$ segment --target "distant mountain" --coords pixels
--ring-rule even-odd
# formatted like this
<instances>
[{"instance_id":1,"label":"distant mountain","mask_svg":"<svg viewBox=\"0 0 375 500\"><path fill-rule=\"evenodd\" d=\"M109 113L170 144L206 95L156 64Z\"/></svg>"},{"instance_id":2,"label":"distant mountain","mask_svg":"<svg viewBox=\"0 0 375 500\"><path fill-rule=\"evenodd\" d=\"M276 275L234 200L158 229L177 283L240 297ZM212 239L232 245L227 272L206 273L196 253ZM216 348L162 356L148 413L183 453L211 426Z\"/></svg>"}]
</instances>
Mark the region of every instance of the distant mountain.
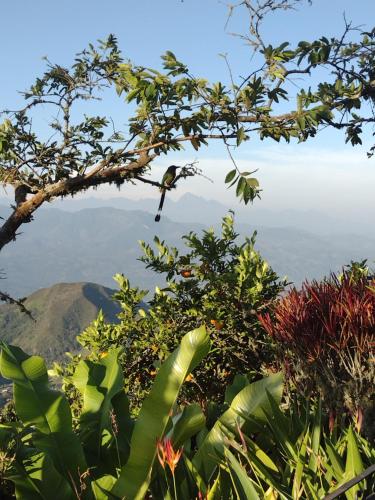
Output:
<instances>
[{"instance_id":1,"label":"distant mountain","mask_svg":"<svg viewBox=\"0 0 375 500\"><path fill-rule=\"evenodd\" d=\"M177 202L168 201L166 207L173 211L172 218L187 220L183 222L174 222L164 212L160 223L154 223L155 200L146 200L135 202L123 198L111 199L107 203L141 206L145 209L150 208L150 212L138 210L126 210L110 207L75 209L86 204L95 205L104 201L93 198L86 200L64 200L64 208L74 208L71 212L54 208L43 208L36 213L34 222L22 226L22 232L14 243L9 244L0 252L0 269L5 271L6 279L0 281L0 289L8 292L15 296L25 296L42 287L48 287L58 282L97 282L109 287L113 286L112 276L116 273L124 273L130 280L132 285L151 290L161 284L161 277L146 269L138 259L141 253L138 240L152 241L155 234L172 246L183 247L182 235L195 231L200 232L211 224L219 231L221 217L227 213L227 207L217 202L202 199L193 195L186 195ZM258 231L257 248L280 276L287 275L290 280L299 285L304 279L321 278L332 270L337 271L351 260L368 259L371 265L375 256L375 236L371 234L356 235L349 229L329 235L318 234L285 223L285 227L273 227L257 224L253 218L247 219L242 211L236 218L236 228L242 237L251 235L254 230ZM0 210L0 215L5 216L8 208L2 206ZM201 222L186 222L190 218Z\"/></svg>"},{"instance_id":2,"label":"distant mountain","mask_svg":"<svg viewBox=\"0 0 375 500\"><path fill-rule=\"evenodd\" d=\"M19 346L28 353L41 355L48 361L61 359L66 351L75 352L80 348L75 337L90 324L97 316L99 309L102 309L106 318L111 321L116 321L116 315L120 309L117 303L111 299L114 291L101 285L90 283L62 283L36 291L26 299L25 305L32 314L35 321L20 311L18 307L13 305L0 305L0 339L8 343Z\"/></svg>"},{"instance_id":3,"label":"distant mountain","mask_svg":"<svg viewBox=\"0 0 375 500\"><path fill-rule=\"evenodd\" d=\"M261 201L251 206L241 206L236 209L236 221L259 227L282 228L286 227L297 229L324 236L331 236L342 233L350 233L368 236L375 238L375 228L370 222L375 216L375 210L371 213L356 208L354 203L344 214L336 215L319 210L319 206L314 210L291 209L285 210L272 210L264 208ZM191 223L201 222L203 213L206 225L217 224L221 217L228 212L230 207L215 200L204 199L191 193L186 193L177 202L167 198L162 215L176 222ZM103 199L91 197L92 198L55 200L50 206L67 211L76 211L85 209L109 207L124 210L138 210L155 215L158 199L147 199L133 200L122 197Z\"/></svg>"},{"instance_id":4,"label":"distant mountain","mask_svg":"<svg viewBox=\"0 0 375 500\"><path fill-rule=\"evenodd\" d=\"M144 264L137 260L141 253L138 241L142 239L152 243L155 233L172 245L182 246L181 236L194 229L200 231L203 226L198 224L178 224L164 217L158 225L150 214L138 211L127 211L110 208L84 209L74 214L54 209L39 210L33 222L22 227L23 233L13 242L4 247L0 254L0 269L6 270L6 279L0 281L0 289L5 290L15 296L25 296L42 287L48 287L58 282L95 282L111 287L114 283L112 278L115 273L125 273L133 284L148 289L153 289L161 280L145 268Z\"/></svg>"}]
</instances>

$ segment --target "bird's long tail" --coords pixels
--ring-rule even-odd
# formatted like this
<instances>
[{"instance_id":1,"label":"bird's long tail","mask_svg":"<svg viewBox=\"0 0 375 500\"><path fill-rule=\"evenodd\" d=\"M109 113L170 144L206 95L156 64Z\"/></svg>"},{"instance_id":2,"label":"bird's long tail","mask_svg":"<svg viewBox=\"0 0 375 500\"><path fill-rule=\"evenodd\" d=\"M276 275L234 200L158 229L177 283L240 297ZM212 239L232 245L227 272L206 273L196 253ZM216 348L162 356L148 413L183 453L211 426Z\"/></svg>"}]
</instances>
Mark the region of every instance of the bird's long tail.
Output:
<instances>
[{"instance_id":1,"label":"bird's long tail","mask_svg":"<svg viewBox=\"0 0 375 500\"><path fill-rule=\"evenodd\" d=\"M157 214L155 217L155 220L156 222L160 221L161 216L161 212L163 208L165 197L166 191L167 190L163 189L161 195L160 201Z\"/></svg>"}]
</instances>

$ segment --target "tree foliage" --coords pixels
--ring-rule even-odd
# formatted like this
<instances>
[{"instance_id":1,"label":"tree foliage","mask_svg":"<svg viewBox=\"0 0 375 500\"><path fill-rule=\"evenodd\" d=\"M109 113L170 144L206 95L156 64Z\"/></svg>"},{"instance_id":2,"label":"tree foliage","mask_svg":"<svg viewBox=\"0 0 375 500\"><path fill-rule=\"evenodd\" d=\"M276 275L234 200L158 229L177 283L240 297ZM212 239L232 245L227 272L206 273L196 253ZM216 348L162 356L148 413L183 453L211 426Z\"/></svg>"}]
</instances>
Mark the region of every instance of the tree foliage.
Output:
<instances>
[{"instance_id":1,"label":"tree foliage","mask_svg":"<svg viewBox=\"0 0 375 500\"><path fill-rule=\"evenodd\" d=\"M58 196L67 196L104 183L148 183L160 187L158 183L150 180L147 176L156 158L181 149L187 141L197 150L211 139L223 140L228 147L237 146L257 133L263 139L304 141L316 135L320 128L328 126L346 130L346 141L359 145L364 126L374 122L372 107L375 95L374 62L375 30L361 33L347 24L341 36L301 42L293 46L286 42L274 45L264 42L261 30L263 19L274 11L291 7L298 2L279 0L244 0L232 9L245 9L250 17L250 33L243 35L257 52L257 65L243 77L227 86L223 82L211 83L203 78L193 76L188 67L169 50L162 56L163 70L157 70L137 65L123 59L116 37L111 35L97 46L92 45L77 55L71 67L64 67L47 61L47 71L24 93L25 107L16 111L6 111L4 120L0 125L0 181L15 188L15 203L13 211L0 230L0 248L14 239L20 226L29 221L37 208ZM107 116L82 115L82 103L98 98L107 87L115 88L121 101L125 103L124 112L129 119L126 131L118 131ZM236 194L246 202L252 201L260 192L255 178L249 178L237 168L226 179L236 185ZM45 107L54 109L50 128L51 134L37 134L32 117ZM291 82L297 76L305 82L297 92ZM199 173L195 167L187 167L181 177ZM316 73L319 79L318 86L313 84Z\"/></svg>"}]
</instances>

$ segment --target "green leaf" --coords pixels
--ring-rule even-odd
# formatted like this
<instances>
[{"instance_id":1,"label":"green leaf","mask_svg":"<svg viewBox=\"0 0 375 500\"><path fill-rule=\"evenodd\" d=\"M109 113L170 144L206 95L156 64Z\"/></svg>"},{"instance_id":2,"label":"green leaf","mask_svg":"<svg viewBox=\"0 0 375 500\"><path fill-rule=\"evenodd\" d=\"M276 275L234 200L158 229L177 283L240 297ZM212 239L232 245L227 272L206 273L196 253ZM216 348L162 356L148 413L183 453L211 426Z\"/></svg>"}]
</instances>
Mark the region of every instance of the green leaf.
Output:
<instances>
[{"instance_id":1,"label":"green leaf","mask_svg":"<svg viewBox=\"0 0 375 500\"><path fill-rule=\"evenodd\" d=\"M199 150L200 144L199 140L195 138L192 138L190 141L194 149L197 151Z\"/></svg>"},{"instance_id":2,"label":"green leaf","mask_svg":"<svg viewBox=\"0 0 375 500\"><path fill-rule=\"evenodd\" d=\"M307 443L309 439L309 432L306 432L303 438L300 448L298 452L298 457L297 461L295 465L295 470L293 483L292 492L293 499L298 500L301 496L302 491L301 490L304 473L304 469L306 458L307 447Z\"/></svg>"},{"instance_id":3,"label":"green leaf","mask_svg":"<svg viewBox=\"0 0 375 500\"><path fill-rule=\"evenodd\" d=\"M351 426L350 426L348 431L347 438L347 450L345 472L344 478L344 482L348 481L356 476L361 473L364 469L363 464L359 450L357 440L355 435ZM347 493L347 498L356 498L356 493L361 491L361 486L362 485L358 484L349 489Z\"/></svg>"},{"instance_id":4,"label":"green leaf","mask_svg":"<svg viewBox=\"0 0 375 500\"><path fill-rule=\"evenodd\" d=\"M234 456L229 450L230 449L225 449L224 455L229 469L234 488L236 492L237 499L242 500L260 500L257 490L256 490L252 481L247 474L246 469L244 469Z\"/></svg>"},{"instance_id":5,"label":"green leaf","mask_svg":"<svg viewBox=\"0 0 375 500\"><path fill-rule=\"evenodd\" d=\"M121 470L120 476L111 493L120 497L130 498L135 500L143 498L147 490L151 477L152 466L155 458L157 441L164 436L170 413L177 398L180 389L186 377L200 362L208 353L211 344L204 326L190 332L184 336L179 347L172 353L159 370L151 390L143 404L132 434L130 456L128 462Z\"/></svg>"},{"instance_id":6,"label":"green leaf","mask_svg":"<svg viewBox=\"0 0 375 500\"><path fill-rule=\"evenodd\" d=\"M185 409L178 415L177 421L173 422L173 427L168 434L168 436L171 440L175 449L179 448L184 444L186 440L195 435L203 429L205 425L206 419L199 404L191 404L183 408Z\"/></svg>"},{"instance_id":7,"label":"green leaf","mask_svg":"<svg viewBox=\"0 0 375 500\"><path fill-rule=\"evenodd\" d=\"M237 146L239 146L247 137L244 128L241 126L237 131L236 138Z\"/></svg>"},{"instance_id":8,"label":"green leaf","mask_svg":"<svg viewBox=\"0 0 375 500\"><path fill-rule=\"evenodd\" d=\"M321 411L322 413L321 404L320 398L316 410L314 417L312 436L311 449L312 447L309 463L309 468L313 473L317 473L318 463L318 457L320 445L321 427Z\"/></svg>"},{"instance_id":9,"label":"green leaf","mask_svg":"<svg viewBox=\"0 0 375 500\"><path fill-rule=\"evenodd\" d=\"M258 188L259 186L259 181L255 178L249 178L245 180L250 187L254 188Z\"/></svg>"},{"instance_id":10,"label":"green leaf","mask_svg":"<svg viewBox=\"0 0 375 500\"><path fill-rule=\"evenodd\" d=\"M229 405L231 404L235 396L250 383L248 378L246 375L242 374L237 374L234 378L232 384L226 388L225 393L225 403Z\"/></svg>"},{"instance_id":11,"label":"green leaf","mask_svg":"<svg viewBox=\"0 0 375 500\"><path fill-rule=\"evenodd\" d=\"M183 457L185 465L190 474L194 481L194 482L198 489L202 494L206 494L207 492L207 486L194 465L189 458L185 455ZM184 484L182 486L184 489ZM186 492L186 487L185 490Z\"/></svg>"},{"instance_id":12,"label":"green leaf","mask_svg":"<svg viewBox=\"0 0 375 500\"><path fill-rule=\"evenodd\" d=\"M23 425L35 427L33 438L34 444L39 450L47 452L52 459L55 467L65 478L78 484L80 473L88 470L82 448L77 437L72 430L72 421L70 409L68 402L63 394L49 388L47 371L43 359L37 356L29 356L18 347L2 344L0 363L0 372L3 377L13 381L15 410Z\"/></svg>"},{"instance_id":13,"label":"green leaf","mask_svg":"<svg viewBox=\"0 0 375 500\"><path fill-rule=\"evenodd\" d=\"M325 441L325 446L335 477L335 478L339 483L342 481L344 473L344 466L342 460L342 458L337 451L334 446L327 437Z\"/></svg>"},{"instance_id":14,"label":"green leaf","mask_svg":"<svg viewBox=\"0 0 375 500\"><path fill-rule=\"evenodd\" d=\"M17 460L14 466L14 472L7 478L15 484L16 499L39 500L48 500L52 499L59 500L72 500L77 498L72 488L68 482L55 468L50 458L44 452L39 452L25 457L21 460Z\"/></svg>"},{"instance_id":15,"label":"green leaf","mask_svg":"<svg viewBox=\"0 0 375 500\"><path fill-rule=\"evenodd\" d=\"M283 388L283 378L281 373L277 373L251 384L247 386L238 393L233 400L229 409L224 412L216 422L206 437L193 458L193 462L204 479L208 482L223 456L228 436L233 436L237 433L237 429L242 427L248 421L248 417L252 417L259 425L266 423L267 419L265 412L266 410L270 411L270 405L266 390L271 394L278 403L280 402Z\"/></svg>"},{"instance_id":16,"label":"green leaf","mask_svg":"<svg viewBox=\"0 0 375 500\"><path fill-rule=\"evenodd\" d=\"M110 491L116 481L116 478L110 475L106 475L92 482L91 485L95 500L107 500L115 497L111 495Z\"/></svg>"},{"instance_id":17,"label":"green leaf","mask_svg":"<svg viewBox=\"0 0 375 500\"><path fill-rule=\"evenodd\" d=\"M241 196L243 192L246 185L246 178L242 177L240 177L240 178L237 185L236 191L236 195L237 197Z\"/></svg>"},{"instance_id":18,"label":"green leaf","mask_svg":"<svg viewBox=\"0 0 375 500\"><path fill-rule=\"evenodd\" d=\"M236 169L234 169L227 173L225 180L225 183L230 183L234 178L235 177L237 172Z\"/></svg>"},{"instance_id":19,"label":"green leaf","mask_svg":"<svg viewBox=\"0 0 375 500\"><path fill-rule=\"evenodd\" d=\"M121 348L111 350L99 363L94 363L90 361L81 360L74 373L72 379L73 383L83 396L83 405L80 420L81 436L90 464L96 465L100 464L103 447L108 446L113 438L112 420L114 413L112 399L123 390L123 376L121 367L118 358Z\"/></svg>"}]
</instances>

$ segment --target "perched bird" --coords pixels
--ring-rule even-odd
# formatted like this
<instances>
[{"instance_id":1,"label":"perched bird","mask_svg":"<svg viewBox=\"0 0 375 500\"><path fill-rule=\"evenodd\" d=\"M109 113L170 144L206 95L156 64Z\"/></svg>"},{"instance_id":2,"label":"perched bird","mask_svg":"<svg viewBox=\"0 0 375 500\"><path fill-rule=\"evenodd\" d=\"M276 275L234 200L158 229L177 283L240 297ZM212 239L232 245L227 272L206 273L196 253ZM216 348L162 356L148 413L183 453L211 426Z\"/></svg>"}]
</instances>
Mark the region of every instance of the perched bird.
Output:
<instances>
[{"instance_id":1,"label":"perched bird","mask_svg":"<svg viewBox=\"0 0 375 500\"><path fill-rule=\"evenodd\" d=\"M31 192L30 188L26 185L21 183L18 183L15 187L14 193L16 206L18 208L21 204L25 202L27 198L27 194Z\"/></svg>"},{"instance_id":2,"label":"perched bird","mask_svg":"<svg viewBox=\"0 0 375 500\"><path fill-rule=\"evenodd\" d=\"M161 183L163 187L161 189L161 197L158 209L158 214L154 217L156 222L160 221L161 213L163 206L165 198L166 191L173 183L176 177L176 171L179 167L174 165L170 165L164 174L163 178Z\"/></svg>"}]
</instances>

